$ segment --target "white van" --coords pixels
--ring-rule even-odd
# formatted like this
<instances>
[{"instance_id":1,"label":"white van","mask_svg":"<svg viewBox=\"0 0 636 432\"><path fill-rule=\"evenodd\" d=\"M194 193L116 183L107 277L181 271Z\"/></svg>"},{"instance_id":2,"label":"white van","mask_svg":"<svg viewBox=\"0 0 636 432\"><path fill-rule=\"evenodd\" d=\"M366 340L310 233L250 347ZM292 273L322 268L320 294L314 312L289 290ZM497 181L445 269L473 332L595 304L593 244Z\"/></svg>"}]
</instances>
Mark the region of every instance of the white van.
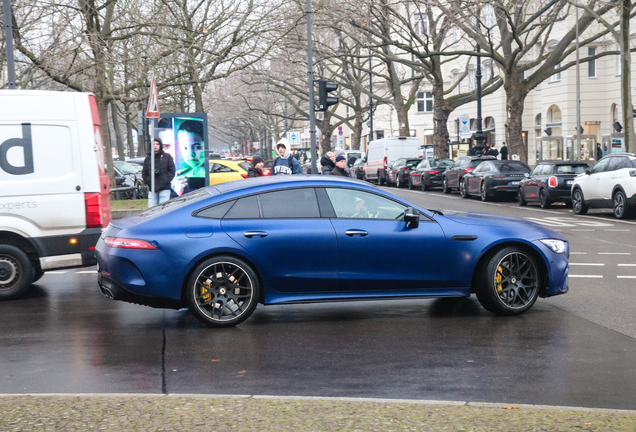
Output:
<instances>
[{"instance_id":1,"label":"white van","mask_svg":"<svg viewBox=\"0 0 636 432\"><path fill-rule=\"evenodd\" d=\"M421 158L419 138L414 137L394 137L390 138L385 138L369 142L364 170L366 180L370 181L374 181L380 184L386 184L386 177L387 167L399 158Z\"/></svg>"},{"instance_id":2,"label":"white van","mask_svg":"<svg viewBox=\"0 0 636 432\"><path fill-rule=\"evenodd\" d=\"M101 138L101 125L95 98L91 93L19 90L0 90L0 300L21 296L46 270L87 266L96 264L94 249L103 229L111 220L109 179L105 169L104 154Z\"/></svg>"}]
</instances>

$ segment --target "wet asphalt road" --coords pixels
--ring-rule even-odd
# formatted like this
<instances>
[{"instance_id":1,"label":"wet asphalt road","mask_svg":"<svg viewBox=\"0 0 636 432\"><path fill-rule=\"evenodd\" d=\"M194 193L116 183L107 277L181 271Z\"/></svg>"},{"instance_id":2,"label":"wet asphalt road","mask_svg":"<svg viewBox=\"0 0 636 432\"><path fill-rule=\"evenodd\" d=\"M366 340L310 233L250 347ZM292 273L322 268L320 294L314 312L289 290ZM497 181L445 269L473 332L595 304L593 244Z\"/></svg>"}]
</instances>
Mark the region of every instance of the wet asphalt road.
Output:
<instances>
[{"instance_id":1,"label":"wet asphalt road","mask_svg":"<svg viewBox=\"0 0 636 432\"><path fill-rule=\"evenodd\" d=\"M27 298L0 304L0 393L131 393L332 396L494 402L629 409L636 409L636 345L633 335L634 280L616 278L613 257L601 269L599 278L582 278L571 282L571 293L552 299L540 299L530 312L515 318L499 318L484 311L475 299L405 300L259 307L249 320L234 329L207 329L186 311L160 310L108 300L99 294L92 269L70 270L62 274L46 274ZM590 253L570 260L597 262L595 252L606 250L630 251L636 237L636 226L611 224L627 231L573 231L565 226L562 230L571 241L573 252ZM406 198L430 201L430 208L460 208L486 211L485 204L429 194L401 191ZM492 213L517 215L520 210L504 202L487 207ZM540 217L568 212L559 208L550 213L524 209L524 214ZM619 258L633 261L636 252Z\"/></svg>"}]
</instances>

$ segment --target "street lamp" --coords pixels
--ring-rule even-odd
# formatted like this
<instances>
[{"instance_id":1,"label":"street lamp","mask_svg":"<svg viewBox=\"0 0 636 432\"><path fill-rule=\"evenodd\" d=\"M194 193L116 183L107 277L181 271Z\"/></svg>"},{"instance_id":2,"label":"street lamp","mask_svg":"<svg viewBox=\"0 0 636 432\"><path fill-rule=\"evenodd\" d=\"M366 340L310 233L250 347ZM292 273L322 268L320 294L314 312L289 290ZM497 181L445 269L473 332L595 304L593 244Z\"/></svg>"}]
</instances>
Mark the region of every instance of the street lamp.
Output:
<instances>
[{"instance_id":1,"label":"street lamp","mask_svg":"<svg viewBox=\"0 0 636 432\"><path fill-rule=\"evenodd\" d=\"M481 101L482 97L481 86L481 76L482 78L481 69L480 44L477 42L476 49L477 56L476 63L476 72L475 76L476 80L477 104L476 131L474 135L475 143L475 147L474 147L476 154L480 155L484 152L486 136L482 128L482 122ZM479 16L480 12L478 10L477 19L477 28L479 31Z\"/></svg>"}]
</instances>

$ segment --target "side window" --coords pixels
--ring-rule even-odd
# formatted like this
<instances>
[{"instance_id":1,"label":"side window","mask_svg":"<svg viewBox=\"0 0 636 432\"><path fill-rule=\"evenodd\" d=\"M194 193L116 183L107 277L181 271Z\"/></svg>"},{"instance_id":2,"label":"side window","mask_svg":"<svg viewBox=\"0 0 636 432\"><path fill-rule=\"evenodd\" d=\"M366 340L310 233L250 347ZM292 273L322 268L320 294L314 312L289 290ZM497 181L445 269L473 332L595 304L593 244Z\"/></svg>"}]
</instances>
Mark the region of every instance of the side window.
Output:
<instances>
[{"instance_id":1,"label":"side window","mask_svg":"<svg viewBox=\"0 0 636 432\"><path fill-rule=\"evenodd\" d=\"M264 193L259 196L260 203L264 218L320 218L320 213L314 188L305 188L303 189L295 189Z\"/></svg>"},{"instance_id":2,"label":"side window","mask_svg":"<svg viewBox=\"0 0 636 432\"><path fill-rule=\"evenodd\" d=\"M196 213L195 216L198 217L213 219L222 219L230 208L235 204L235 200L230 201L215 205L211 207L202 210Z\"/></svg>"},{"instance_id":3,"label":"side window","mask_svg":"<svg viewBox=\"0 0 636 432\"><path fill-rule=\"evenodd\" d=\"M606 158L601 160L593 167L592 171L593 175L595 173L599 173L605 170L605 168L611 158Z\"/></svg>"},{"instance_id":4,"label":"side window","mask_svg":"<svg viewBox=\"0 0 636 432\"><path fill-rule=\"evenodd\" d=\"M349 189L327 188L326 190L335 212L337 218L369 219L402 220L406 206L380 196L370 193L362 191Z\"/></svg>"},{"instance_id":5,"label":"side window","mask_svg":"<svg viewBox=\"0 0 636 432\"><path fill-rule=\"evenodd\" d=\"M260 214L257 197L255 196L251 196L237 200L236 202L228 212L223 219L260 219Z\"/></svg>"},{"instance_id":6,"label":"side window","mask_svg":"<svg viewBox=\"0 0 636 432\"><path fill-rule=\"evenodd\" d=\"M230 172L234 172L236 171L227 166L220 164L216 164L217 166L217 168L215 172L219 172L223 173Z\"/></svg>"},{"instance_id":7,"label":"side window","mask_svg":"<svg viewBox=\"0 0 636 432\"><path fill-rule=\"evenodd\" d=\"M542 175L546 165L542 165L540 164L535 167L532 173L533 177L534 176Z\"/></svg>"},{"instance_id":8,"label":"side window","mask_svg":"<svg viewBox=\"0 0 636 432\"><path fill-rule=\"evenodd\" d=\"M628 158L624 157L615 157L610 159L610 161L607 168L607 171L612 171L628 167L630 166Z\"/></svg>"}]
</instances>

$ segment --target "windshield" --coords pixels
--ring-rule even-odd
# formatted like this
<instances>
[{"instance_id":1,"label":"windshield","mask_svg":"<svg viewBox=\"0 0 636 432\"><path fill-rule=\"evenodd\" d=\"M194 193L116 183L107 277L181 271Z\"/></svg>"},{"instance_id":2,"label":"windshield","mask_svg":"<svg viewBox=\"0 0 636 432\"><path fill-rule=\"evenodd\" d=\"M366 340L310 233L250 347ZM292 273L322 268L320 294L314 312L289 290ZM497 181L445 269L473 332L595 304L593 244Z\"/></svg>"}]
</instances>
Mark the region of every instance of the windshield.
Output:
<instances>
[{"instance_id":1,"label":"windshield","mask_svg":"<svg viewBox=\"0 0 636 432\"><path fill-rule=\"evenodd\" d=\"M453 165L453 161L451 160L436 160L432 162L433 167L443 168L447 168L452 166Z\"/></svg>"},{"instance_id":2,"label":"windshield","mask_svg":"<svg viewBox=\"0 0 636 432\"><path fill-rule=\"evenodd\" d=\"M512 162L508 163L503 163L495 165L499 172L529 172L532 170L527 165L522 162Z\"/></svg>"},{"instance_id":3,"label":"windshield","mask_svg":"<svg viewBox=\"0 0 636 432\"><path fill-rule=\"evenodd\" d=\"M127 162L117 161L119 162L114 162L114 166L124 175L129 174L135 174L140 172L143 168L142 166L128 163Z\"/></svg>"},{"instance_id":4,"label":"windshield","mask_svg":"<svg viewBox=\"0 0 636 432\"><path fill-rule=\"evenodd\" d=\"M406 166L410 168L417 166L421 161L420 159L416 159L412 160L407 160L406 162Z\"/></svg>"}]
</instances>

